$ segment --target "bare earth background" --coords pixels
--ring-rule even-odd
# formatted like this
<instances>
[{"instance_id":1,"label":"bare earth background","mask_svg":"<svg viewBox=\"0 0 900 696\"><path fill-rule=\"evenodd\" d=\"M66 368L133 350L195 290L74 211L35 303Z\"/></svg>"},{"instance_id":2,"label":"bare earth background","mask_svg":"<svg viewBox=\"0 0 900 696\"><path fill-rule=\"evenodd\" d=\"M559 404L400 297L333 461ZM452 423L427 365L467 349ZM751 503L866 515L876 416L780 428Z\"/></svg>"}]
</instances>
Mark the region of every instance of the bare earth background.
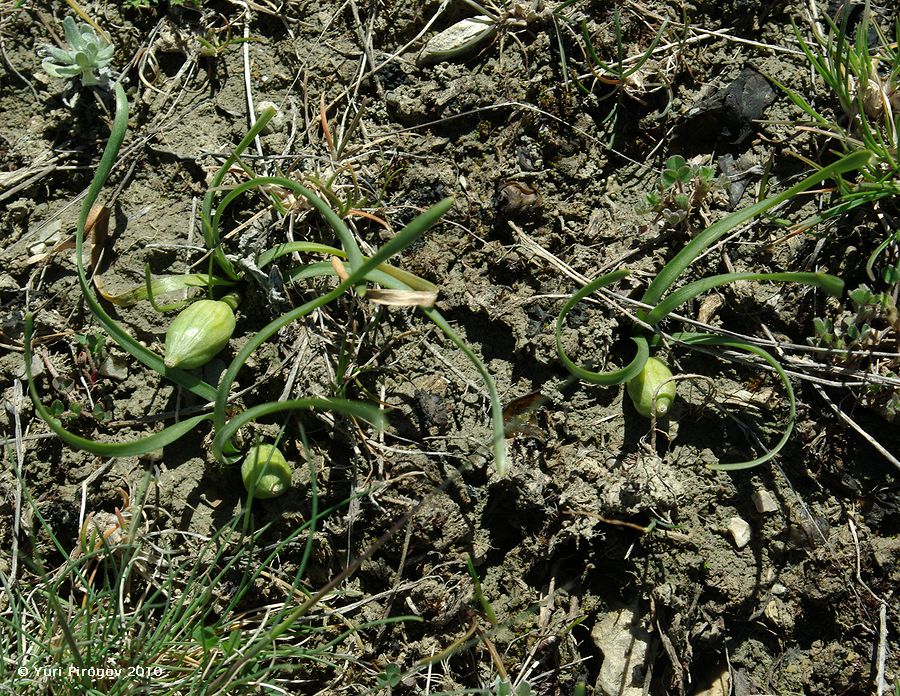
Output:
<instances>
[{"instance_id":1,"label":"bare earth background","mask_svg":"<svg viewBox=\"0 0 900 696\"><path fill-rule=\"evenodd\" d=\"M406 613L424 618L364 631L339 649L354 656L335 670L321 664L284 677L292 693L372 693L390 663L406 674L395 694L489 688L498 675L490 641L509 674L541 694L570 694L580 681L593 693L652 694L874 694L882 605L887 608L887 679L898 680L898 472L841 419L809 382L797 382L799 413L795 434L774 465L730 474L707 470L705 463L743 459L775 439L787 409L778 383L759 368L675 347L665 353L672 368L711 379L684 383L666 431L652 434L619 389L573 383L557 359L552 327L562 302L586 278L623 266L633 271L615 292L633 298L696 229L753 200L764 175L774 190L808 168L787 150L817 159L821 142L796 130L797 111L765 74L811 96L817 93L789 25L804 22L805 2L622 3L620 16L627 56L641 55L667 17L660 47L632 83L618 90L595 81L585 62L578 23L556 25L548 11L508 25L464 60L418 65L424 38L473 12L455 1L418 40L441 3L287 2L259 4L204 3L203 10L85 2L84 8L111 36L131 104L129 136L101 199L113 212L99 273L111 293L140 285L146 262L154 273L184 273L203 256L196 212L210 176L250 127L248 100L278 104L281 116L249 151L248 161L330 189L353 210L344 217L363 243L381 244L422 209L448 195L456 197L454 209L396 262L440 287L438 305L494 374L504 403L540 392L541 408L509 441L510 473L501 479L492 470L487 396L466 358L413 309L380 309L349 297L282 332L260 350L239 377L240 405L278 399L287 383L292 394L382 399L391 424L382 436L326 417L303 415L324 507L376 483L371 493L330 516L318 536L307 583L314 588L333 576L423 496L429 496L410 522L343 586L344 597L366 598L347 618L358 623ZM101 404L109 420L80 416L71 427L87 436L113 441L149 432L178 410L200 405L136 363L83 386L76 334L98 333L80 298L71 249L53 250L73 232L80 202L109 133L112 99L106 90L73 89L43 74L34 47L53 42L67 5L6 2L0 22L0 172L5 188L0 213L0 258L4 463L0 477L0 548L11 549L15 508L14 425L19 418L25 442L24 485L64 548L78 545L80 513L111 513L151 470L155 525L206 536L236 513L244 496L238 471L215 465L203 430L149 459L103 460L60 444L14 387L23 374L22 317L36 310L43 397ZM697 262L696 276L724 270L828 270L857 287L879 223L867 212L785 240L785 228L762 220ZM837 315L844 304L803 288L745 285L723 288L702 318L730 331L802 345L813 335L812 318ZM713 163L730 180L674 230L640 206L673 153ZM299 205L286 220L250 194L227 223L229 252L240 261L287 238L335 242L318 216ZM301 281L273 294L273 277L246 280L232 347L204 373L213 383L234 350L271 318L319 293L330 281ZM607 299L581 305L569 317L565 346L582 361L625 358L627 318ZM276 522L269 535L287 534L309 517L308 468L300 464L289 495L254 505L254 523ZM857 392L830 385L824 395L897 456L896 425ZM562 14L586 19L598 53L613 60L612 3L581 1ZM158 349L167 321L145 303L115 311L137 338ZM60 557L25 506L18 540L24 554L41 554L50 570ZM459 646L430 668L414 666L465 636L474 621L490 638ZM499 625L486 623L465 564L469 553ZM728 530L735 517L747 521L753 538L741 549ZM282 599L277 586L261 585L247 606ZM302 449L290 423L283 452L299 462ZM806 213L796 203L778 214L796 220ZM219 42L218 55L209 56L198 36ZM770 507L758 512L753 494L764 494ZM327 118L334 146L323 136L322 113ZM300 560L280 558L286 576ZM19 582L35 581L21 564ZM271 436L280 423L255 429Z\"/></svg>"}]
</instances>

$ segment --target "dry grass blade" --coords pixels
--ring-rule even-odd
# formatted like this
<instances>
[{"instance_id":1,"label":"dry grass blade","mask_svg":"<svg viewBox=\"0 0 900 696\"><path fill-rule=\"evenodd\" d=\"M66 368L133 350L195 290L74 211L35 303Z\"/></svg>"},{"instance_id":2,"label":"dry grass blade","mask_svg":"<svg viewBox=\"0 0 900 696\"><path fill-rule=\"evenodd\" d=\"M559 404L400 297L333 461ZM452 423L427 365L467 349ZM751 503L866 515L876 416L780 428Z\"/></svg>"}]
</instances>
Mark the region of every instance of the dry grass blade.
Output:
<instances>
[{"instance_id":1,"label":"dry grass blade","mask_svg":"<svg viewBox=\"0 0 900 696\"><path fill-rule=\"evenodd\" d=\"M1 202L26 189L58 169L58 156L45 156L37 159L26 166L9 172L0 172L0 202Z\"/></svg>"},{"instance_id":2,"label":"dry grass blade","mask_svg":"<svg viewBox=\"0 0 900 696\"><path fill-rule=\"evenodd\" d=\"M366 297L375 304L400 307L411 307L415 306L429 308L434 307L438 293L433 291L394 290L390 289L375 289L367 291Z\"/></svg>"}]
</instances>

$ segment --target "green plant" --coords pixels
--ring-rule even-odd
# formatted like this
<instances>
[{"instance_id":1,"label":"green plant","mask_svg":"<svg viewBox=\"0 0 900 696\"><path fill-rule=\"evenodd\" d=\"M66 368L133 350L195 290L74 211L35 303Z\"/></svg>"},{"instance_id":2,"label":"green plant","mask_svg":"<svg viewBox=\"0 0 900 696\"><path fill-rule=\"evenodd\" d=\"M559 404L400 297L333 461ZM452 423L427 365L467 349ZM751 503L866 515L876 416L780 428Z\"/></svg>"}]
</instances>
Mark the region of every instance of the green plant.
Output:
<instances>
[{"instance_id":1,"label":"green plant","mask_svg":"<svg viewBox=\"0 0 900 696\"><path fill-rule=\"evenodd\" d=\"M57 398L53 400L48 408L48 412L55 418L60 419L64 418L71 421L84 416L88 416L88 413L84 411L84 407L80 400L66 398L65 400ZM106 409L102 403L95 402L89 413L89 417L98 422L103 422L112 419L112 412Z\"/></svg>"},{"instance_id":2,"label":"green plant","mask_svg":"<svg viewBox=\"0 0 900 696\"><path fill-rule=\"evenodd\" d=\"M84 350L85 359L89 362L92 369L96 369L97 364L101 363L107 356L104 336L95 334L75 334L74 338L78 344L82 346Z\"/></svg>"},{"instance_id":3,"label":"green plant","mask_svg":"<svg viewBox=\"0 0 900 696\"><path fill-rule=\"evenodd\" d=\"M496 614L490 602L484 594L480 578L477 573L472 556L468 555L466 560L468 572L473 582L473 593L475 598L478 602L485 616L494 628L498 625Z\"/></svg>"},{"instance_id":4,"label":"green plant","mask_svg":"<svg viewBox=\"0 0 900 696\"><path fill-rule=\"evenodd\" d=\"M633 58L626 56L626 48L623 38L620 8L616 7L613 12L612 24L615 44L615 63L608 63L600 59L594 48L592 39L586 20L582 20L581 29L585 49L592 65L594 77L601 82L615 87L619 89L632 89L639 93L645 90L644 79L641 72L650 59L668 24L667 20L662 23L659 30L655 34L648 47L642 54ZM601 70L597 73L596 68Z\"/></svg>"},{"instance_id":5,"label":"green plant","mask_svg":"<svg viewBox=\"0 0 900 696\"><path fill-rule=\"evenodd\" d=\"M711 289L739 281L792 282L818 287L831 295L840 295L843 289L843 281L829 274L796 272L772 273L728 273L696 280L671 291L672 286L698 256L733 229L821 182L867 165L872 155L866 151L859 151L848 155L826 167L820 169L789 189L721 219L701 232L686 245L660 270L644 292L641 301L646 308L638 313L639 324L635 328L631 338L636 347L636 355L627 365L617 370L599 372L577 365L564 350L562 334L567 315L584 298L602 288L627 276L630 272L624 269L605 274L590 282L568 299L557 318L556 337L558 355L566 368L576 377L592 383L610 386L625 383L640 375L649 360L651 343L647 336L647 329L653 329L671 313L686 302ZM773 447L759 457L743 462L711 465L713 469L732 470L753 467L768 461L780 451L789 438L794 426L796 407L794 392L782 367L770 353L750 343L709 333L681 333L672 334L675 340L689 347L705 347L728 348L750 353L761 358L776 372L785 388L789 405L789 416L781 437Z\"/></svg>"},{"instance_id":6,"label":"green plant","mask_svg":"<svg viewBox=\"0 0 900 696\"><path fill-rule=\"evenodd\" d=\"M864 3L861 19L850 37L848 23L849 11L845 11L839 24L825 16L826 34L813 24L811 41L805 40L799 28L794 27L796 38L807 59L837 104L838 114L829 113L827 106L819 106L788 87L773 80L809 119L802 128L827 137L829 145L841 155L868 150L873 156L858 171L858 181L848 181L839 176L835 178L835 201L823 210L794 226L797 231L806 230L825 220L862 206L889 199L900 193L900 49L900 19L894 19L894 37L892 41L873 16L869 0ZM872 252L867 267L873 279L872 267L877 257L890 245L897 241L897 234L891 234ZM876 39L870 46L870 36Z\"/></svg>"},{"instance_id":7,"label":"green plant","mask_svg":"<svg viewBox=\"0 0 900 696\"><path fill-rule=\"evenodd\" d=\"M601 102L612 98L610 110L603 120L604 125L608 125L610 133L610 146L614 143L619 119L622 111L621 99L626 96L643 104L646 96L664 90L670 104L672 98L671 89L664 78L651 82L650 62L654 51L664 35L669 22L665 19L655 32L646 49L641 53L629 56L623 33L621 12L618 6L613 10L612 25L615 56L614 61L603 61L594 46L598 39L593 36L586 20L582 20L580 29L583 42L583 50L588 67L596 83L608 88L607 93L597 97ZM574 80L579 89L588 96L593 96L593 88L584 84L576 76ZM668 110L667 104L661 113Z\"/></svg>"},{"instance_id":8,"label":"green plant","mask_svg":"<svg viewBox=\"0 0 900 696\"><path fill-rule=\"evenodd\" d=\"M514 685L508 680L499 678L495 684L492 693L493 696L532 696L534 692L527 681L521 681L518 685Z\"/></svg>"},{"instance_id":9,"label":"green plant","mask_svg":"<svg viewBox=\"0 0 900 696\"><path fill-rule=\"evenodd\" d=\"M669 229L683 226L690 229L691 217L698 212L703 215L712 195L725 189L728 180L723 176L716 177L715 167L687 162L680 154L668 158L655 190L646 195L643 205L643 210L654 213Z\"/></svg>"},{"instance_id":10,"label":"green plant","mask_svg":"<svg viewBox=\"0 0 900 696\"><path fill-rule=\"evenodd\" d=\"M69 48L65 49L50 45L44 46L41 50L46 57L42 62L42 67L51 77L63 79L80 78L82 86L106 86L109 82L111 72L109 66L113 58L114 48L108 41L98 35L92 27L86 23L76 24L75 19L68 15L63 21L64 35Z\"/></svg>"},{"instance_id":11,"label":"green plant","mask_svg":"<svg viewBox=\"0 0 900 696\"><path fill-rule=\"evenodd\" d=\"M389 689L400 685L403 677L402 669L397 664L390 664L376 677L378 686Z\"/></svg>"},{"instance_id":12,"label":"green plant","mask_svg":"<svg viewBox=\"0 0 900 696\"><path fill-rule=\"evenodd\" d=\"M858 395L862 402L879 411L891 422L900 414L900 381L897 374L900 370L900 362L893 352L879 351L880 346L894 344L900 332L900 313L896 304L897 283L893 283L894 292L874 292L865 284L848 293L852 309L842 311L833 318L815 317L814 322L815 335L809 342L818 347L829 349L826 357L833 363L844 367L864 370L869 377L869 382Z\"/></svg>"},{"instance_id":13,"label":"green plant","mask_svg":"<svg viewBox=\"0 0 900 696\"><path fill-rule=\"evenodd\" d=\"M852 306L815 320L815 335L810 342L831 352L821 356L833 363L867 371L869 385L856 393L860 400L893 419L900 405L895 374L900 367L880 345L892 345L897 332L896 302L900 268L895 258L900 235L890 221L898 214L897 199L900 189L900 21L895 15L878 15L868 0L859 7L859 21L852 27L850 6L841 6L837 20L826 16L810 26L810 39L795 25L795 37L825 92L808 98L773 79L807 118L800 128L824 139L829 152L844 155L868 150L873 156L859 170L854 180L836 176L831 198L818 212L793 226L796 233L807 231L821 222L863 207L873 208L886 234L863 237L860 248L868 257L864 268L872 283L882 281L889 288L885 291L872 290L864 284L848 294Z\"/></svg>"},{"instance_id":14,"label":"green plant","mask_svg":"<svg viewBox=\"0 0 900 696\"><path fill-rule=\"evenodd\" d=\"M445 199L417 217L370 257L363 256L352 234L337 214L310 190L287 178L254 176L229 191L219 202L215 200L228 171L274 115L274 109L267 109L214 176L201 208L202 233L210 253L211 272L205 276L211 300L217 288L240 282L242 275L225 252L220 231L221 220L229 205L244 193L265 187L280 187L305 200L323 216L342 244L342 249L305 241L283 244L260 255L256 265L260 269L280 257L297 252L324 254L347 261L348 268L333 289L278 317L246 341L225 372L216 388L179 367L169 367L160 356L133 338L127 330L109 316L94 295L83 266L82 251L86 219L103 186L127 130L128 104L123 88L115 84L116 113L109 141L84 200L76 233L76 267L82 294L91 313L112 339L139 362L205 400L215 402L214 412L193 416L138 440L120 443L107 443L85 438L67 430L43 404L31 372L33 317L30 313L25 317L24 353L29 392L37 412L60 438L71 446L105 456L136 456L170 444L210 419L214 430L212 453L221 462L233 464L241 460L241 453L231 440L241 428L260 418L299 409L328 409L378 425L383 422L383 413L373 405L342 399L305 398L258 404L238 413L226 411L230 390L242 366L256 349L281 328L354 289L363 296L367 280L395 290L426 290L435 286L385 262L408 246L452 207L453 199ZM505 470L505 444L502 410L493 380L480 360L434 307L422 307L422 312L467 356L481 375L490 394L495 464L501 475ZM339 276L335 263L315 262L293 270L289 277L294 280L323 275ZM163 283L168 289L196 284L197 275L168 278ZM143 295L153 298L153 282L148 280ZM143 292L136 290L128 294L138 298Z\"/></svg>"},{"instance_id":15,"label":"green plant","mask_svg":"<svg viewBox=\"0 0 900 696\"><path fill-rule=\"evenodd\" d=\"M830 319L814 318L814 327L817 345L844 353L844 359L850 361L852 357L848 351L870 348L879 345L889 333L896 332L900 326L900 317L893 297L887 292L874 293L866 285L862 285L847 294L853 306L853 312L844 312L837 322Z\"/></svg>"},{"instance_id":16,"label":"green plant","mask_svg":"<svg viewBox=\"0 0 900 696\"><path fill-rule=\"evenodd\" d=\"M55 418L62 418L74 423L81 419L92 419L99 422L111 419L112 413L105 403L109 400L104 394L105 386L102 378L117 371L117 361L107 353L103 336L92 334L81 334L75 333L73 337L76 347L71 348L74 365L64 363L63 366L56 365L45 352L42 356L44 365L50 377L50 386L56 396L49 405L48 410Z\"/></svg>"}]
</instances>

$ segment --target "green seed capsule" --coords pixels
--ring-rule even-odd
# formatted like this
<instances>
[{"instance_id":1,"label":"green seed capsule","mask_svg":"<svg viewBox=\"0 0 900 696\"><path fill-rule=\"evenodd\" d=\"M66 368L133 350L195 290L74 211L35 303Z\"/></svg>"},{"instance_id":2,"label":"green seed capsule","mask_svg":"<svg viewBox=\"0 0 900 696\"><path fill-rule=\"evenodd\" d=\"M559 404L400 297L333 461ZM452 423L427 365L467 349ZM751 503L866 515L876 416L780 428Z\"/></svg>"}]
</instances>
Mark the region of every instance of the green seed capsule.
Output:
<instances>
[{"instance_id":1,"label":"green seed capsule","mask_svg":"<svg viewBox=\"0 0 900 696\"><path fill-rule=\"evenodd\" d=\"M165 366L191 369L204 365L226 346L235 328L236 321L232 308L224 301L198 300L187 307L174 318L166 334L165 347Z\"/></svg>"},{"instance_id":2,"label":"green seed capsule","mask_svg":"<svg viewBox=\"0 0 900 696\"><path fill-rule=\"evenodd\" d=\"M267 499L279 496L287 491L291 483L292 469L278 449L268 444L261 444L252 448L242 464L241 471L243 482L248 492L252 490L254 498L261 499Z\"/></svg>"},{"instance_id":3,"label":"green seed capsule","mask_svg":"<svg viewBox=\"0 0 900 696\"><path fill-rule=\"evenodd\" d=\"M650 357L639 374L626 384L626 389L633 402L638 413L647 418L651 418L654 395L656 396L655 409L655 416L659 418L666 415L676 395L676 381L670 381L674 375L660 359Z\"/></svg>"}]
</instances>

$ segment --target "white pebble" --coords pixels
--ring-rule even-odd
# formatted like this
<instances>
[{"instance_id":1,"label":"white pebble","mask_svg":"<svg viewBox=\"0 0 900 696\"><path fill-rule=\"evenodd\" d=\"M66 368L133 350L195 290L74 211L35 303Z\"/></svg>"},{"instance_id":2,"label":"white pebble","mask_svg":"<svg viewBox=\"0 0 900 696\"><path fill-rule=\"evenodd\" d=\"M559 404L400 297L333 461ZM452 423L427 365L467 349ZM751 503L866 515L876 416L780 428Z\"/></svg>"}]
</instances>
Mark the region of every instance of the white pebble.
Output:
<instances>
[{"instance_id":1,"label":"white pebble","mask_svg":"<svg viewBox=\"0 0 900 696\"><path fill-rule=\"evenodd\" d=\"M751 538L751 530L750 526L746 521L739 517L732 517L729 521L727 529L732 536L736 547L740 549L747 545Z\"/></svg>"},{"instance_id":2,"label":"white pebble","mask_svg":"<svg viewBox=\"0 0 900 696\"><path fill-rule=\"evenodd\" d=\"M778 505L772 495L767 491L761 489L756 491L751 495L751 499L757 511L762 514L772 513L778 510Z\"/></svg>"}]
</instances>

